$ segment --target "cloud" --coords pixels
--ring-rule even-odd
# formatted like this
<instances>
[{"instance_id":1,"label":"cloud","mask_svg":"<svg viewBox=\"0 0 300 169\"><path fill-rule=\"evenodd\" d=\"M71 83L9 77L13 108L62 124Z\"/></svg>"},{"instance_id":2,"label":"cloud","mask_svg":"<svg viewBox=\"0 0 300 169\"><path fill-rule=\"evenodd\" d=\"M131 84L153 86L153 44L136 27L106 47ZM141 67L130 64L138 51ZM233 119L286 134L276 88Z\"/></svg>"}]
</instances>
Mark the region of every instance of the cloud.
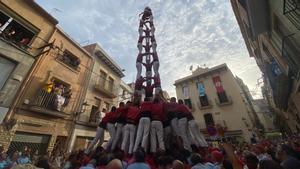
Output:
<instances>
[{"instance_id":1,"label":"cloud","mask_svg":"<svg viewBox=\"0 0 300 169\"><path fill-rule=\"evenodd\" d=\"M138 36L138 14L142 11L145 6L151 6L154 16L154 23L156 27L156 35L158 46L157 50L160 58L160 71L162 82L162 87L168 91L170 95L175 96L175 92L173 84L175 80L190 74L189 68L191 64L195 66L205 64L210 67L226 62L234 74L242 78L251 90L260 91L256 86L256 81L261 75L261 74L254 60L249 56L233 13L229 0L159 0L132 0L128 1L120 0L116 0L112 1L108 0L91 0L87 1L75 0L56 0L48 1L38 0L37 2L47 10L51 12L53 8L57 8L63 11L51 13L60 21L60 25L75 39L79 42L89 41L90 43L97 42L126 70L124 80L128 82L132 81L136 73L135 66L135 62L137 51L136 45Z\"/></svg>"}]
</instances>

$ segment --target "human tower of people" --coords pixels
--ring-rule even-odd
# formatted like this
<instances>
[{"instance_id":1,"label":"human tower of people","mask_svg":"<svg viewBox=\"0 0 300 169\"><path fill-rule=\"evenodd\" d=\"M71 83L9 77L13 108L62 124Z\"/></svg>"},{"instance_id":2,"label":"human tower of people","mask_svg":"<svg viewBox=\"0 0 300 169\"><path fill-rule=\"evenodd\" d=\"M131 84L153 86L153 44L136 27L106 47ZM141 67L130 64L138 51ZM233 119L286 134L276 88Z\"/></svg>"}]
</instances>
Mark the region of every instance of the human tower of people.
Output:
<instances>
[{"instance_id":1,"label":"human tower of people","mask_svg":"<svg viewBox=\"0 0 300 169\"><path fill-rule=\"evenodd\" d=\"M99 145L102 145L104 141L104 133L106 129L111 136L106 145L107 150L112 151L118 147L122 149L125 153L131 154L141 147L148 152L149 142L150 140L150 153L155 153L158 151L165 151L170 145L171 138L175 138L181 140L184 147L187 151L192 151L191 146L193 144L199 147L208 147L207 143L198 126L190 110L184 105L182 99L176 102L176 98L172 97L170 103L164 100L161 95L156 95L152 101L147 98L140 104L136 102L133 103L129 101L125 104L121 102L118 108L112 107L111 111L105 114L98 127L96 135L89 146L86 150L87 155L92 150L99 140Z\"/></svg>"}]
</instances>

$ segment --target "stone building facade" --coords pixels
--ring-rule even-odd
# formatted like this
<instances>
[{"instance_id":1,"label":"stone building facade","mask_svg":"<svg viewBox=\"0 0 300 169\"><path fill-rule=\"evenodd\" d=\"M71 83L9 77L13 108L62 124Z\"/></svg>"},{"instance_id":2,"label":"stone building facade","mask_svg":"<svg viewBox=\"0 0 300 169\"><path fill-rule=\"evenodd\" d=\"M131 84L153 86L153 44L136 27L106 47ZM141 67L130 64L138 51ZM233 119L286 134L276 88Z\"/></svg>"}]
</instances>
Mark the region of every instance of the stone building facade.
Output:
<instances>
[{"instance_id":1,"label":"stone building facade","mask_svg":"<svg viewBox=\"0 0 300 169\"><path fill-rule=\"evenodd\" d=\"M92 58L89 53L85 51L82 47L69 37L67 34L57 27L51 37L50 41L54 41L52 49L40 59L29 79L28 85L24 86L24 93L20 99L22 101L16 106L13 118L17 120L16 132L12 138L10 145L8 149L10 151L23 149L19 146L28 146L32 151L43 155L46 151L53 152L65 150L70 141L70 134L71 136L74 128L74 121L82 105L87 84L86 80L90 72L88 68L92 63Z\"/></svg>"},{"instance_id":2,"label":"stone building facade","mask_svg":"<svg viewBox=\"0 0 300 169\"><path fill-rule=\"evenodd\" d=\"M241 94L241 89L232 73L225 63L211 68L198 68L191 73L193 74L175 81L177 99L183 99L186 105L191 108L194 117L203 132L205 133L208 126L218 126L223 128L225 132L225 136L230 136L240 141L242 140L249 141L255 131L254 126L252 123L250 116L247 110L247 105L243 102L243 98Z\"/></svg>"},{"instance_id":3,"label":"stone building facade","mask_svg":"<svg viewBox=\"0 0 300 169\"><path fill-rule=\"evenodd\" d=\"M275 121L277 121L277 125L283 133L287 133L300 132L300 105L298 104L300 101L300 72L300 61L299 57L300 49L300 24L299 15L300 9L298 1L288 0L263 0L259 1L243 0L231 0L232 7L249 53L250 57L254 57L259 67L263 74L264 84L263 91L264 95L272 107L271 108L276 114Z\"/></svg>"},{"instance_id":4,"label":"stone building facade","mask_svg":"<svg viewBox=\"0 0 300 169\"><path fill-rule=\"evenodd\" d=\"M1 132L0 143L7 149L16 127L13 125L17 122L11 118L12 113L24 86L29 83L27 78L31 73L39 58L43 57L43 53L50 49L51 40L50 39L54 31L58 21L49 14L33 1L3 0L0 3L0 78L0 134Z\"/></svg>"},{"instance_id":5,"label":"stone building facade","mask_svg":"<svg viewBox=\"0 0 300 169\"><path fill-rule=\"evenodd\" d=\"M120 88L122 88L121 79L124 75L122 70L116 62L97 44L91 44L83 47L93 58L93 63L91 67L91 71L90 78L86 81L88 81L87 87L87 91L84 98L84 103L82 106L80 114L76 119L75 123L76 123L73 134L71 138L71 143L69 147L69 151L79 149L86 148L95 135L97 127L102 117L110 110L112 106L118 106ZM109 137L107 132L105 135L105 140Z\"/></svg>"}]
</instances>

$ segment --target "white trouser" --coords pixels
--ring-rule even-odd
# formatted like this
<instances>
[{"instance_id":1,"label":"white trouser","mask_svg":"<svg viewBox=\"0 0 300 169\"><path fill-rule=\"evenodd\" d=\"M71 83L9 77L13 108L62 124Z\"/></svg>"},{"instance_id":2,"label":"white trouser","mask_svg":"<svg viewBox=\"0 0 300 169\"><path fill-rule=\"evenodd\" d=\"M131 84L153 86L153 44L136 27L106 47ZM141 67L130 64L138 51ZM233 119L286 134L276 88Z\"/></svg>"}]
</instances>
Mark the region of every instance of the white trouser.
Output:
<instances>
[{"instance_id":1,"label":"white trouser","mask_svg":"<svg viewBox=\"0 0 300 169\"><path fill-rule=\"evenodd\" d=\"M159 61L154 61L153 64L154 77L155 75L156 77L159 76L159 71L158 73L159 69Z\"/></svg>"},{"instance_id":2,"label":"white trouser","mask_svg":"<svg viewBox=\"0 0 300 169\"><path fill-rule=\"evenodd\" d=\"M134 145L134 140L135 136L136 126L133 124L126 124L124 128L124 135L121 147L122 150L126 152L128 152L128 154L132 154ZM129 141L129 147L128 151L126 151L126 148L128 144L128 139Z\"/></svg>"},{"instance_id":3,"label":"white trouser","mask_svg":"<svg viewBox=\"0 0 300 169\"><path fill-rule=\"evenodd\" d=\"M170 126L166 126L164 129L164 142L167 149L170 148L171 133L171 127Z\"/></svg>"},{"instance_id":4,"label":"white trouser","mask_svg":"<svg viewBox=\"0 0 300 169\"><path fill-rule=\"evenodd\" d=\"M157 143L158 141L159 149L161 150L165 150L165 147L163 137L163 126L161 121L160 121L155 120L151 122L150 139L151 147L151 151L152 153L156 153L157 147Z\"/></svg>"},{"instance_id":5,"label":"white trouser","mask_svg":"<svg viewBox=\"0 0 300 169\"><path fill-rule=\"evenodd\" d=\"M201 133L199 128L195 120L190 120L188 123L189 130L194 138L198 145L203 147L207 147L208 145L202 133Z\"/></svg>"},{"instance_id":6,"label":"white trouser","mask_svg":"<svg viewBox=\"0 0 300 169\"><path fill-rule=\"evenodd\" d=\"M116 126L116 130L115 139L113 140L111 150L114 150L118 144L122 137L123 124L121 123L117 123Z\"/></svg>"},{"instance_id":7,"label":"white trouser","mask_svg":"<svg viewBox=\"0 0 300 169\"><path fill-rule=\"evenodd\" d=\"M180 118L178 121L179 136L180 136L183 142L183 145L185 149L191 151L190 141L188 139L187 131L188 133L187 126L187 118Z\"/></svg>"},{"instance_id":8,"label":"white trouser","mask_svg":"<svg viewBox=\"0 0 300 169\"><path fill-rule=\"evenodd\" d=\"M134 151L135 153L138 147L139 147L140 143L142 143L141 146L142 147L143 147L145 151L147 151L148 141L149 134L150 128L150 118L148 117L144 117L140 118L138 127L136 140L134 148L133 152Z\"/></svg>"},{"instance_id":9,"label":"white trouser","mask_svg":"<svg viewBox=\"0 0 300 169\"><path fill-rule=\"evenodd\" d=\"M136 78L137 79L141 78L142 68L142 63L140 62L136 62L137 75Z\"/></svg>"},{"instance_id":10,"label":"white trouser","mask_svg":"<svg viewBox=\"0 0 300 169\"><path fill-rule=\"evenodd\" d=\"M86 154L88 154L94 147L99 140L99 143L100 147L104 141L104 129L100 127L97 127L97 129L96 134L94 138L91 142L88 147L85 151Z\"/></svg>"},{"instance_id":11,"label":"white trouser","mask_svg":"<svg viewBox=\"0 0 300 169\"><path fill-rule=\"evenodd\" d=\"M110 137L110 138L106 146L106 149L109 150L110 150L111 147L114 139L115 139L115 135L116 131L115 126L113 123L107 123L107 129L109 133Z\"/></svg>"},{"instance_id":12,"label":"white trouser","mask_svg":"<svg viewBox=\"0 0 300 169\"><path fill-rule=\"evenodd\" d=\"M171 127L173 135L178 136L179 136L178 123L178 118L173 118L171 121Z\"/></svg>"}]
</instances>

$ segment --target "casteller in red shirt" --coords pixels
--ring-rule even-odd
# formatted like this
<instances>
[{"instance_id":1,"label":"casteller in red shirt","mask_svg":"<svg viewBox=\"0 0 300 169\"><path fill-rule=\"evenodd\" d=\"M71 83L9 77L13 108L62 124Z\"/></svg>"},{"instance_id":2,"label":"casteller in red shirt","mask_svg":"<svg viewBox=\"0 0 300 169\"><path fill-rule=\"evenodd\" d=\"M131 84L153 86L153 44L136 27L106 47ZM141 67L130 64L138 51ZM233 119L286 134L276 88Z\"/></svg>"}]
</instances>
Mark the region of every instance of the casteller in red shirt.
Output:
<instances>
[{"instance_id":1,"label":"casteller in red shirt","mask_svg":"<svg viewBox=\"0 0 300 169\"><path fill-rule=\"evenodd\" d=\"M140 115L140 111L139 108L138 108L134 106L129 106L128 109L126 116L126 122L129 123L136 124L134 125L138 124Z\"/></svg>"},{"instance_id":2,"label":"casteller in red shirt","mask_svg":"<svg viewBox=\"0 0 300 169\"><path fill-rule=\"evenodd\" d=\"M158 101L159 102L154 102L152 105L151 118L152 120L163 121L164 121L163 103L162 103Z\"/></svg>"}]
</instances>

